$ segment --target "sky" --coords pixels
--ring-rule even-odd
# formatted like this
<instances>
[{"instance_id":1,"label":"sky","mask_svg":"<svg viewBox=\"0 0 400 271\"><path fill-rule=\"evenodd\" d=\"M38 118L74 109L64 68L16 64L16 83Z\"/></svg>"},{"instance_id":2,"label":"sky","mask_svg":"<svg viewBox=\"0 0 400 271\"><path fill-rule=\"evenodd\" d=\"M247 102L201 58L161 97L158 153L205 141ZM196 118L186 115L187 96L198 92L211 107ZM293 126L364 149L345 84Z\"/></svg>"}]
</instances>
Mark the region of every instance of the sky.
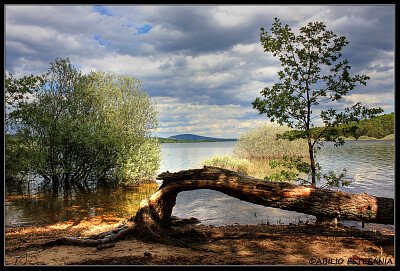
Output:
<instances>
[{"instance_id":1,"label":"sky","mask_svg":"<svg viewBox=\"0 0 400 271\"><path fill-rule=\"evenodd\" d=\"M279 82L277 74L281 69L279 60L265 51L260 42L260 26L268 31L276 17L296 31L310 22L323 21L327 28L339 36L345 36L350 43L342 50L343 58L348 59L352 67L350 75L365 74L371 78L366 86L357 87L336 106L340 108L348 107L359 101L367 107L381 107L385 113L394 112L394 89L395 5L192 5L36 5L5 5L5 69L16 77L47 72L50 63L56 59L69 57L73 65L84 73L99 71L132 76L142 81L143 86L158 109L160 126L155 132L160 138L187 133L213 137L236 138L264 123L270 124L269 119L253 108L251 104L264 88ZM320 109L331 105L322 104Z\"/></svg>"}]
</instances>

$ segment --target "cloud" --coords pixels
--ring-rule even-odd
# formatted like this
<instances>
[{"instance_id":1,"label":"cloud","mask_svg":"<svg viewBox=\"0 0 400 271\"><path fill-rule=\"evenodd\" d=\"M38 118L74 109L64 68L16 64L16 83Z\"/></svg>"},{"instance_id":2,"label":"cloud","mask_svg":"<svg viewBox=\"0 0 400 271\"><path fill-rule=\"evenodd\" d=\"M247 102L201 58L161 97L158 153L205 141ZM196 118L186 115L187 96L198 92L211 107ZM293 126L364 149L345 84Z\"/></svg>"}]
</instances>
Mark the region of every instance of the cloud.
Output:
<instances>
[{"instance_id":1,"label":"cloud","mask_svg":"<svg viewBox=\"0 0 400 271\"><path fill-rule=\"evenodd\" d=\"M193 133L206 136L216 136L230 138L234 138L238 137L249 129L252 125L256 125L267 122L265 118L256 114L250 107L243 107L239 105L228 104L226 105L211 105L194 103L186 102L188 103L180 102L178 98L164 97L157 97L155 100L159 111L161 126L157 131L160 137L168 137L175 134L182 133Z\"/></svg>"},{"instance_id":2,"label":"cloud","mask_svg":"<svg viewBox=\"0 0 400 271\"><path fill-rule=\"evenodd\" d=\"M6 69L14 74L21 75L43 73L47 71L49 63L58 57L70 57L72 63L85 73L96 70L133 76L141 80L145 89L150 96L161 103L161 120L164 126L160 128L161 133L169 134L186 129L204 135L212 132L219 133L240 134L248 123L267 120L250 106L262 89L277 82L277 72L281 69L280 60L265 52L259 41L260 26L269 29L275 16L280 18L283 24L289 24L294 32L311 21L323 21L329 29L340 35L345 35L350 42L343 51L344 57L350 60L351 74L365 74L371 77L366 86L357 87L343 104L352 103L358 98L367 104L384 107L389 112L393 111L394 81L394 6L370 6L262 5L204 6L190 5L186 6L166 5L115 5L109 6L71 5L67 6L55 5L6 5L5 10L5 43ZM212 131L209 125L218 125Z\"/></svg>"},{"instance_id":3,"label":"cloud","mask_svg":"<svg viewBox=\"0 0 400 271\"><path fill-rule=\"evenodd\" d=\"M394 97L392 93L377 93L373 96L372 96L368 94L352 94L345 97L345 102L349 104L350 105L352 105L358 102L361 102L364 106L369 107L380 107L385 110L391 109L393 106L393 99Z\"/></svg>"},{"instance_id":4,"label":"cloud","mask_svg":"<svg viewBox=\"0 0 400 271\"><path fill-rule=\"evenodd\" d=\"M100 16L90 12L91 8L84 6L66 6L62 7L52 6L6 6L6 24L5 29L6 47L6 68L12 72L16 69L20 69L22 62L28 60L35 62L41 61L43 63L40 70L29 69L24 72L29 73L42 73L46 71L49 63L58 57L74 56L96 57L101 50L97 42L94 37L99 32L97 28L97 20Z\"/></svg>"},{"instance_id":5,"label":"cloud","mask_svg":"<svg viewBox=\"0 0 400 271\"><path fill-rule=\"evenodd\" d=\"M343 12L342 7L331 7L330 12L327 18L330 23L326 26L340 35L344 35L350 43L343 50L344 57L349 59L355 73L357 73L362 69L369 66L371 62L378 59L391 57L387 53L391 54L392 60L394 57L394 6L349 6L347 12Z\"/></svg>"}]
</instances>

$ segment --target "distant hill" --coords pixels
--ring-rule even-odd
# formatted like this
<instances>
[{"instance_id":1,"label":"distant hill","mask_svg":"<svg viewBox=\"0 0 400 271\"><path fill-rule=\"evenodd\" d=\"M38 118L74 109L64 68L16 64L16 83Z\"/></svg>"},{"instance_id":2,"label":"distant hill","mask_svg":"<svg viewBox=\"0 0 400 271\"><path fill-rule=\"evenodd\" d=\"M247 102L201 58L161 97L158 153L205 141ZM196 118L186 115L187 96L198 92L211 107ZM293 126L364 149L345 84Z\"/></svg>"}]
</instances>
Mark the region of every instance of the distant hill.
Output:
<instances>
[{"instance_id":1,"label":"distant hill","mask_svg":"<svg viewBox=\"0 0 400 271\"><path fill-rule=\"evenodd\" d=\"M210 137L200 136L192 134L182 134L178 135L175 135L168 138L169 139L184 141L203 141L212 142L229 141L236 141L236 139L215 138Z\"/></svg>"}]
</instances>

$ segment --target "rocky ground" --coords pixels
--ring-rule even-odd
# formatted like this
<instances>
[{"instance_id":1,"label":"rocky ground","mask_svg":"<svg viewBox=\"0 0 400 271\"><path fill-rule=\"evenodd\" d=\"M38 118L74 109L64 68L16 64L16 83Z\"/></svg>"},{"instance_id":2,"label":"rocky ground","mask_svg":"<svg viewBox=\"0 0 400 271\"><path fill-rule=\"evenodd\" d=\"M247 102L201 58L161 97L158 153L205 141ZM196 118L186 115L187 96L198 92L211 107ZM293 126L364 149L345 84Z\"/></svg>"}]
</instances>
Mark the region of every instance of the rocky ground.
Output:
<instances>
[{"instance_id":1,"label":"rocky ground","mask_svg":"<svg viewBox=\"0 0 400 271\"><path fill-rule=\"evenodd\" d=\"M335 265L356 265L379 264L394 265L394 233L386 231L362 231L354 228L341 226L336 227L332 224L272 225L244 225L222 226L217 227L201 225L187 225L172 228L171 234L188 243L189 247L175 247L136 239L132 237L117 242L104 247L58 246L45 248L39 245L62 236L72 236L81 237L108 230L121 223L115 222L104 225L89 223L85 225L64 224L56 226L44 226L6 227L5 234L5 265L12 265L322 265L326 264Z\"/></svg>"}]
</instances>

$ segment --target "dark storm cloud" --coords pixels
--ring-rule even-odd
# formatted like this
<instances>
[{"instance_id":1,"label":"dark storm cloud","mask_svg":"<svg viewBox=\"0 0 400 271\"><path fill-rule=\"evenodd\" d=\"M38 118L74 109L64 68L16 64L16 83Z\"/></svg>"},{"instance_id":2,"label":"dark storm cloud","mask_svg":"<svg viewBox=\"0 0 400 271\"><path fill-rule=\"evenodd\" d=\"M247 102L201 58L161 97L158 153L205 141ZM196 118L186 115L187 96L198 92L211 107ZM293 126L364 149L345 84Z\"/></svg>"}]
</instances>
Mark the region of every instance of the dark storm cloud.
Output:
<instances>
[{"instance_id":1,"label":"dark storm cloud","mask_svg":"<svg viewBox=\"0 0 400 271\"><path fill-rule=\"evenodd\" d=\"M198 6L163 6L161 7L155 7L145 18L153 28L153 32L156 28L160 31L157 36L153 35L149 35L141 37L142 41L155 47L157 52L180 52L184 54L196 55L207 52L226 50L239 43L250 43L257 42L259 33L260 21L257 22L257 18L248 18L245 23L232 27L222 26L215 20L210 12L215 7L211 6L200 7ZM261 21L268 22L272 21L272 18Z\"/></svg>"},{"instance_id":2,"label":"dark storm cloud","mask_svg":"<svg viewBox=\"0 0 400 271\"><path fill-rule=\"evenodd\" d=\"M5 16L5 41L6 69L12 72L18 72L23 68L28 68L30 65L32 69L25 72L30 73L41 73L46 71L49 63L58 57L71 57L76 56L95 57L98 53L97 43L94 39L93 31L97 29L97 22L98 16L91 12L91 7L81 6L43 6L39 5L25 6L11 6L6 6Z\"/></svg>"},{"instance_id":3,"label":"dark storm cloud","mask_svg":"<svg viewBox=\"0 0 400 271\"><path fill-rule=\"evenodd\" d=\"M394 87L394 81L392 77L393 72L394 54L394 39L395 35L394 28L394 10L393 6L356 6L347 8L346 13L339 7L332 7L329 18L332 19L335 32L340 35L344 35L350 43L343 49L343 57L349 60L352 67L351 72L355 74L369 72L371 79L366 87L356 89L354 93L373 93L377 91L376 86L373 82L377 75L389 71L387 81L381 87L381 91L392 91Z\"/></svg>"}]
</instances>

